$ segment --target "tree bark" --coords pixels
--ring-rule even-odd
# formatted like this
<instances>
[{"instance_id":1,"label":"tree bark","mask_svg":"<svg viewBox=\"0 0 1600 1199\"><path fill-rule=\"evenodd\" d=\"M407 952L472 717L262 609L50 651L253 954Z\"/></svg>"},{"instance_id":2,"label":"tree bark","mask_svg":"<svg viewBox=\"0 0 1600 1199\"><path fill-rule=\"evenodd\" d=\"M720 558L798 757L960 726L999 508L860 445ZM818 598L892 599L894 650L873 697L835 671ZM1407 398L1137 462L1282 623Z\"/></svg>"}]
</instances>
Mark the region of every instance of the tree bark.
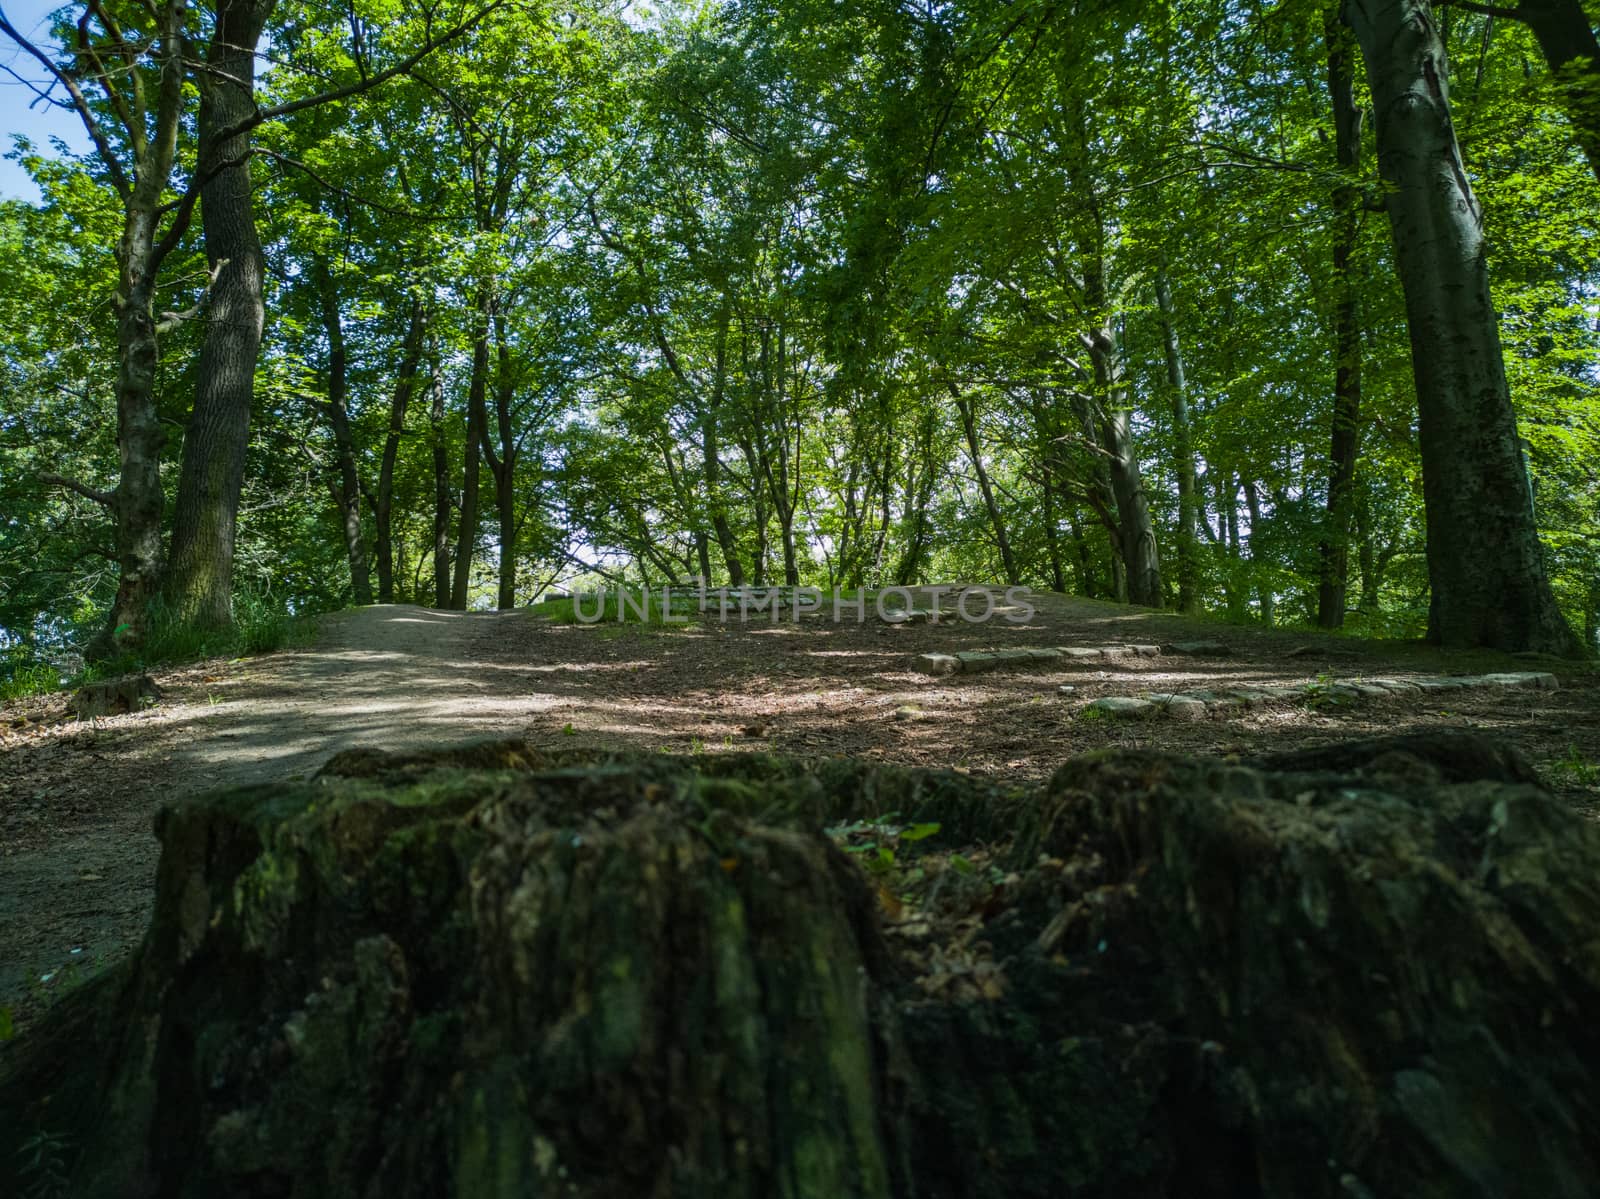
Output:
<instances>
[{"instance_id":1,"label":"tree bark","mask_svg":"<svg viewBox=\"0 0 1600 1199\"><path fill-rule=\"evenodd\" d=\"M947 386L956 403L971 461L979 483L980 491L992 528L1007 584L1015 586L1020 582L1020 576L1008 535L1004 518L999 508L982 455L973 408L970 402L953 381L948 381Z\"/></svg>"},{"instance_id":2,"label":"tree bark","mask_svg":"<svg viewBox=\"0 0 1600 1199\"><path fill-rule=\"evenodd\" d=\"M1196 529L1197 498L1195 480L1196 476L1186 374L1182 355L1169 279L1163 267L1155 275L1155 290L1161 321L1173 418L1178 496L1178 610L1189 615L1200 610L1198 591L1198 541Z\"/></svg>"},{"instance_id":3,"label":"tree bark","mask_svg":"<svg viewBox=\"0 0 1600 1199\"><path fill-rule=\"evenodd\" d=\"M1342 180L1332 196L1337 216L1333 252L1335 299L1335 372L1325 533L1319 547L1318 626L1327 629L1342 628L1347 602L1350 528L1359 445L1362 386L1361 319L1358 289L1351 265L1359 239L1362 209L1356 176L1360 163L1362 113L1355 100L1353 65L1348 39L1350 31L1330 13L1326 23L1327 83L1335 133L1335 156Z\"/></svg>"},{"instance_id":4,"label":"tree bark","mask_svg":"<svg viewBox=\"0 0 1600 1199\"><path fill-rule=\"evenodd\" d=\"M140 646L146 637L150 603L159 595L165 565L162 542L163 491L159 463L165 440L157 410L155 393L160 331L155 313L155 294L162 262L183 233L184 221L177 219L165 234L160 233L163 192L173 167L182 108L183 56L186 4L173 0L160 8L158 54L163 69L152 130L135 147L135 167L130 181L107 142L98 142L100 156L123 198L123 226L116 250L118 285L116 294L118 353L116 384L118 430L119 480L112 494L118 583L106 624L85 649L90 659L107 659ZM137 120L145 121L141 102Z\"/></svg>"},{"instance_id":5,"label":"tree bark","mask_svg":"<svg viewBox=\"0 0 1600 1199\"><path fill-rule=\"evenodd\" d=\"M494 479L499 530L499 555L497 609L504 610L514 609L517 573L518 525L515 503L515 473L518 457L518 447L513 425L513 405L515 394L515 380L504 320L497 314L495 318L497 369L495 392L496 431L499 443L497 452L485 436L484 453Z\"/></svg>"},{"instance_id":6,"label":"tree bark","mask_svg":"<svg viewBox=\"0 0 1600 1199\"><path fill-rule=\"evenodd\" d=\"M0 1161L16 1164L42 1131L69 1148L58 1193L88 1196L384 1196L388 1199L707 1197L722 1199L1117 1199L1592 1198L1600 1091L1600 965L1582 941L1600 921L1600 829L1544 791L1519 756L1474 736L1440 734L1316 748L1247 764L1120 749L1068 761L1049 784L820 758L807 768L769 755L574 755L508 742L411 755L340 753L312 783L284 783L163 811L153 919L132 961L69 993L0 1060ZM821 830L884 817L936 828L935 854L902 840L898 860L872 874ZM946 860L985 845L1004 883L962 876ZM917 928L883 910L904 894Z\"/></svg>"},{"instance_id":7,"label":"tree bark","mask_svg":"<svg viewBox=\"0 0 1600 1199\"><path fill-rule=\"evenodd\" d=\"M465 611L468 602L471 566L475 555L479 520L478 505L480 482L481 445L486 435L486 392L488 384L490 326L493 300L488 286L480 286L476 305L471 373L469 381L463 479L459 522L449 607Z\"/></svg>"},{"instance_id":8,"label":"tree bark","mask_svg":"<svg viewBox=\"0 0 1600 1199\"><path fill-rule=\"evenodd\" d=\"M334 435L336 478L329 480L329 491L338 512L351 577L353 602L361 607L372 603L370 573L361 521L359 475L348 413L348 360L337 291L327 263L318 258L311 268L317 288L328 349L326 400L322 407Z\"/></svg>"},{"instance_id":9,"label":"tree bark","mask_svg":"<svg viewBox=\"0 0 1600 1199\"><path fill-rule=\"evenodd\" d=\"M220 136L254 112L255 49L277 0L220 0L204 69L195 73L201 96L197 130L199 171L209 171L222 162L234 163L205 184L200 199L207 260L216 274L209 302L209 317L199 361L194 407L185 433L174 515L166 593L181 618L205 626L222 627L231 623L234 550L253 402L255 373L265 316L262 288L264 265L253 212L249 133Z\"/></svg>"},{"instance_id":10,"label":"tree bark","mask_svg":"<svg viewBox=\"0 0 1600 1199\"><path fill-rule=\"evenodd\" d=\"M1386 202L1406 304L1419 409L1431 600L1428 637L1438 645L1578 653L1576 638L1557 608L1544 566L1489 287L1481 215L1459 155L1448 100L1446 55L1427 0L1347 0L1344 11L1362 48L1374 101L1378 163L1390 190Z\"/></svg>"},{"instance_id":11,"label":"tree bark","mask_svg":"<svg viewBox=\"0 0 1600 1199\"><path fill-rule=\"evenodd\" d=\"M428 311L420 300L414 300L403 345L402 356L390 409L388 430L383 448L377 492L373 506L376 531L376 547L379 603L393 603L395 566L392 528L393 484L399 445L404 432L405 419L416 387L429 320Z\"/></svg>"},{"instance_id":12,"label":"tree bark","mask_svg":"<svg viewBox=\"0 0 1600 1199\"><path fill-rule=\"evenodd\" d=\"M444 386L439 364L435 361L431 374L430 435L431 439L434 483L433 556L434 578L434 606L446 610L451 606L451 551L449 531L452 512L448 443L446 434Z\"/></svg>"}]
</instances>

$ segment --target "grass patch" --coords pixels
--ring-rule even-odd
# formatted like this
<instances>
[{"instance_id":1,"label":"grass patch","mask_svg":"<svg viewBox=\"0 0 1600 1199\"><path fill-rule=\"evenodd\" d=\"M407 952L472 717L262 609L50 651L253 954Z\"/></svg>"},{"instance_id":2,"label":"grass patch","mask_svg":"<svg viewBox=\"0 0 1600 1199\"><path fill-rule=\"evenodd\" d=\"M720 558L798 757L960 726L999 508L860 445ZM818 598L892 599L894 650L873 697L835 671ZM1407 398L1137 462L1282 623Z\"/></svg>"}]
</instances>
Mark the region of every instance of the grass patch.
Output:
<instances>
[{"instance_id":1,"label":"grass patch","mask_svg":"<svg viewBox=\"0 0 1600 1199\"><path fill-rule=\"evenodd\" d=\"M203 627L182 620L159 601L149 611L146 638L142 648L105 661L86 663L74 673L65 673L57 666L19 648L0 659L0 701L48 693L159 666L213 658L236 658L273 652L307 640L314 630L310 618L293 616L263 594L243 593L234 602L234 624L225 628Z\"/></svg>"}]
</instances>

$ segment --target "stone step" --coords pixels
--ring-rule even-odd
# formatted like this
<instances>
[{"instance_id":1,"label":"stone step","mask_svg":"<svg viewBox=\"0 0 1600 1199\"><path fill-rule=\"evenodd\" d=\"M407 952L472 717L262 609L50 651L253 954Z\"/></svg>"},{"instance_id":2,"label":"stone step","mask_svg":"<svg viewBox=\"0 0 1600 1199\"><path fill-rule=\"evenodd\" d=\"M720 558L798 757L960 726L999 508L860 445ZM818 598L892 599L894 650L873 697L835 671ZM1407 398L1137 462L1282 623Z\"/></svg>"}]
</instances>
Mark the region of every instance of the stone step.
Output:
<instances>
[{"instance_id":1,"label":"stone step","mask_svg":"<svg viewBox=\"0 0 1600 1199\"><path fill-rule=\"evenodd\" d=\"M954 653L925 653L917 657L916 666L922 673L938 676L960 673L980 673L1004 667L1034 668L1069 665L1087 661L1097 662L1136 657L1155 657L1161 652L1159 646L1142 644L1125 644L1099 647L1039 647L981 651L961 651Z\"/></svg>"},{"instance_id":2,"label":"stone step","mask_svg":"<svg viewBox=\"0 0 1600 1199\"><path fill-rule=\"evenodd\" d=\"M1452 691L1515 688L1554 690L1560 686L1555 675L1547 672L1503 672L1474 676L1422 677L1402 679L1351 679L1289 687L1250 687L1199 689L1184 693L1148 693L1127 697L1106 697L1086 703L1080 711L1091 718L1138 719L1167 718L1193 720L1205 715L1223 715L1277 703L1307 703L1330 697L1348 701L1387 698Z\"/></svg>"}]
</instances>

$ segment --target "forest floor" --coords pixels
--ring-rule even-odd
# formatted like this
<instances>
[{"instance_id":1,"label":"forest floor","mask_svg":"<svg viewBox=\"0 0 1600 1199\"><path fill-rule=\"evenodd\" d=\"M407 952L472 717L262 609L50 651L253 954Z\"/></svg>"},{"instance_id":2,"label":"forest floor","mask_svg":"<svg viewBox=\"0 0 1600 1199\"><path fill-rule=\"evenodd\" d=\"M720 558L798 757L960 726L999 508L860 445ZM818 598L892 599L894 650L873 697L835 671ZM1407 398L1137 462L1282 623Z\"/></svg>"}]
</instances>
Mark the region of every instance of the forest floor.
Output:
<instances>
[{"instance_id":1,"label":"forest floor","mask_svg":"<svg viewBox=\"0 0 1600 1199\"><path fill-rule=\"evenodd\" d=\"M65 988L117 961L139 940L149 916L158 848L152 833L154 812L165 802L211 789L310 776L335 752L357 745L399 749L499 735L524 736L536 744L695 753L763 750L802 757L849 755L896 763L1043 777L1076 753L1115 745L1245 757L1349 738L1451 727L1477 729L1518 745L1563 799L1600 818L1600 677L1589 667L1233 625L1067 597L1035 594L1038 613L1026 623L899 625L809 617L797 624L698 621L682 627L555 624L531 611L469 615L396 605L352 610L325 619L312 645L252 659L208 662L156 673L163 701L143 712L79 723L66 714L64 694L0 705L0 1035L31 1023ZM1353 678L1536 669L1559 674L1559 690L1489 689L1364 700L1339 707L1279 705L1191 722L1087 720L1078 709L1100 696ZM932 651L1169 642L1189 637L1224 642L1227 658L1137 657L1052 664L1049 670L930 678L917 671L916 655Z\"/></svg>"}]
</instances>

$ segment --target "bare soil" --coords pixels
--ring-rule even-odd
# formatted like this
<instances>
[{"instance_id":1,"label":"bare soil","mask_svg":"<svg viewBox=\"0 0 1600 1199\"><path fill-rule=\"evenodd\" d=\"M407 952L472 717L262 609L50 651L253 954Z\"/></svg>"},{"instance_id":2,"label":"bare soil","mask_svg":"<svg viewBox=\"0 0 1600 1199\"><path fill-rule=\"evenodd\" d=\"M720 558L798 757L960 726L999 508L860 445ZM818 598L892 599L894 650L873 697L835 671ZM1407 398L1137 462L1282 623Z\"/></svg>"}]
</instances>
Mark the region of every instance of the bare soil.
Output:
<instances>
[{"instance_id":1,"label":"bare soil","mask_svg":"<svg viewBox=\"0 0 1600 1199\"><path fill-rule=\"evenodd\" d=\"M1448 727L1478 729L1516 745L1537 765L1557 794L1590 814L1600 814L1600 680L1589 667L1184 620L1173 615L1059 596L1036 595L1033 620L974 624L900 625L809 617L798 624L700 620L681 628L557 625L530 611L469 615L402 606L364 608L329 617L312 646L253 659L209 662L157 674L164 700L148 711L80 723L68 717L64 694L0 706L0 1029L27 1026L66 988L119 960L141 936L149 915L157 852L152 819L162 803L218 788L310 776L334 753L357 745L401 749L499 735L523 736L536 743L696 754L760 750L804 757L851 755L904 764L1044 776L1075 754L1115 744L1244 757L1349 738ZM1138 691L1498 670L1552 670L1562 678L1559 691L1501 689L1364 701L1336 708L1284 705L1189 723L1086 720L1077 713L1089 699ZM1225 658L1154 657L1064 664L1053 670L928 678L915 669L919 652L1034 646L1164 643L1188 638L1224 641L1234 652Z\"/></svg>"}]
</instances>

